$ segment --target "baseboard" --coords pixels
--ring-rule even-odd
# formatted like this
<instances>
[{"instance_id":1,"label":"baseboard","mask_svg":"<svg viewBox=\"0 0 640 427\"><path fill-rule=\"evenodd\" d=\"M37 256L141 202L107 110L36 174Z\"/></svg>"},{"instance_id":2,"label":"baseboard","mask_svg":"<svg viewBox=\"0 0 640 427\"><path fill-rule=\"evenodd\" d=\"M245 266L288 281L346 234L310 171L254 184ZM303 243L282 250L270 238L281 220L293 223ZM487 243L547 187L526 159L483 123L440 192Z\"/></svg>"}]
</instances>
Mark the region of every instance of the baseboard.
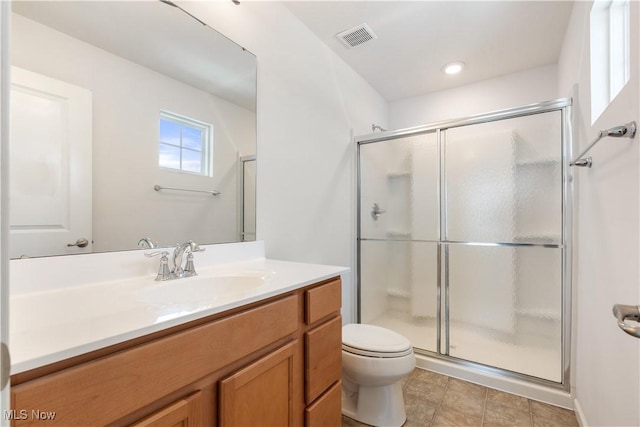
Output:
<instances>
[{"instance_id":1,"label":"baseboard","mask_svg":"<svg viewBox=\"0 0 640 427\"><path fill-rule=\"evenodd\" d=\"M574 409L576 417L580 426L583 427L588 427L584 413L579 402L577 398L575 398L574 401Z\"/></svg>"}]
</instances>

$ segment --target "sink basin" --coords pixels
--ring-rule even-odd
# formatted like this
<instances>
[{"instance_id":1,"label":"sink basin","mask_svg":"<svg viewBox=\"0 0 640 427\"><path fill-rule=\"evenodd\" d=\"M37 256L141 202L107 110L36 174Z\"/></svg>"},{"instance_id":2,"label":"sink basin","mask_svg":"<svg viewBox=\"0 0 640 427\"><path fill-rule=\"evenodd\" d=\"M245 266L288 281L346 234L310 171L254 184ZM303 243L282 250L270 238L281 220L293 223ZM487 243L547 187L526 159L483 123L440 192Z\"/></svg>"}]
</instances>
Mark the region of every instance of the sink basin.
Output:
<instances>
[{"instance_id":1,"label":"sink basin","mask_svg":"<svg viewBox=\"0 0 640 427\"><path fill-rule=\"evenodd\" d=\"M202 276L197 276L162 282L157 282L153 285L141 290L138 294L138 300L142 302L156 306L175 306L212 305L224 303L250 295L266 283L266 276L257 274L243 275L230 275Z\"/></svg>"}]
</instances>

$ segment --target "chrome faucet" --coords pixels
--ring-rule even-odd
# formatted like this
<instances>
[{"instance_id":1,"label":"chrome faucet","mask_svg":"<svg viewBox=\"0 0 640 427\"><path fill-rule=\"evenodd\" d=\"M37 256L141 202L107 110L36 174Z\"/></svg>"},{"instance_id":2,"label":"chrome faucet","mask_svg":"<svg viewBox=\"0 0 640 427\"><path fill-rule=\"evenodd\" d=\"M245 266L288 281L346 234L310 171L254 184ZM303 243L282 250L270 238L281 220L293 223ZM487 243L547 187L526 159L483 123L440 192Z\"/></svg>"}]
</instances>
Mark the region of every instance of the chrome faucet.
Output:
<instances>
[{"instance_id":1,"label":"chrome faucet","mask_svg":"<svg viewBox=\"0 0 640 427\"><path fill-rule=\"evenodd\" d=\"M145 238L140 239L138 243L138 247L144 249L153 249L157 247L159 242L155 242L148 237L143 237Z\"/></svg>"},{"instance_id":2,"label":"chrome faucet","mask_svg":"<svg viewBox=\"0 0 640 427\"><path fill-rule=\"evenodd\" d=\"M174 269L172 271L175 276L180 277L189 277L197 274L193 265L193 252L203 251L206 250L193 241L189 241L181 245L176 246L172 257ZM182 268L182 263L184 252L188 252L187 260L187 264L185 269Z\"/></svg>"},{"instance_id":3,"label":"chrome faucet","mask_svg":"<svg viewBox=\"0 0 640 427\"><path fill-rule=\"evenodd\" d=\"M198 244L192 241L189 241L181 245L177 245L174 250L172 257L172 268L169 267L169 251L158 251L145 253L145 256L150 257L161 256L159 271L155 279L157 281L163 281L176 279L184 277L189 277L197 275L193 261L193 252L200 252L205 250L205 248L201 248ZM182 261L185 252L188 254L185 269L182 268Z\"/></svg>"}]
</instances>

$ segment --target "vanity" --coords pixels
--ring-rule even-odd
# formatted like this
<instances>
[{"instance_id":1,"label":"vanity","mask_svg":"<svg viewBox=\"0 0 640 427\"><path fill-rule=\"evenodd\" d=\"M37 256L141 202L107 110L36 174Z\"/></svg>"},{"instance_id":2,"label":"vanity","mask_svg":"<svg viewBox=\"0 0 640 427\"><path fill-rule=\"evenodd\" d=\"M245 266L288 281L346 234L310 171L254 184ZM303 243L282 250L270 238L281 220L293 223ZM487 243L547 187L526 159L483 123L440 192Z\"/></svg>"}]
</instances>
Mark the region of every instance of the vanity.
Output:
<instances>
[{"instance_id":1,"label":"vanity","mask_svg":"<svg viewBox=\"0 0 640 427\"><path fill-rule=\"evenodd\" d=\"M85 426L91 425L129 426L204 426L261 425L284 426L338 426L341 422L341 276L346 268L260 259L261 241L248 244L214 245L201 255L199 276L165 282L154 282L156 261L142 260L148 274L134 278L122 271L123 278L89 285L74 286L52 291L33 291L16 296L12 302L12 319L19 323L12 330L12 426L36 425ZM245 258L227 262L222 255L225 248L241 248ZM99 257L141 257L141 251L93 255ZM31 323L25 316L24 309L30 309ZM67 262L81 261L77 257L67 257ZM45 322L55 311L59 316ZM32 261L47 263L47 258ZM219 262L207 264L207 258Z\"/></svg>"}]
</instances>

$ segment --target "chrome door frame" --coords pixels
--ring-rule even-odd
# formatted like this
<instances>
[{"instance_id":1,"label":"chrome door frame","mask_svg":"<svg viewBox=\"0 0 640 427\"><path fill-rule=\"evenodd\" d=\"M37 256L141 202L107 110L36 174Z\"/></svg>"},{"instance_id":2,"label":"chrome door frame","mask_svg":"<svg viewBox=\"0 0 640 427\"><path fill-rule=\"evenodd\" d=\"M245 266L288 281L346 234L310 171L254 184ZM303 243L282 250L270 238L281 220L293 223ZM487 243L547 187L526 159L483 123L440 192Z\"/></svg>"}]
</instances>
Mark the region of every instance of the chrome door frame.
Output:
<instances>
[{"instance_id":1,"label":"chrome door frame","mask_svg":"<svg viewBox=\"0 0 640 427\"><path fill-rule=\"evenodd\" d=\"M440 206L438 214L437 287L437 352L415 349L416 353L473 368L479 371L566 391L570 390L572 278L572 256L574 203L573 178L568 163L572 158L573 145L571 120L572 100L568 97L501 110L409 128L357 136L353 138L356 147L356 213L357 217L356 234L356 322L361 322L361 234L361 149L363 145L402 138L422 134L436 132L438 144L439 167L438 176L438 195ZM560 248L562 252L562 285L561 358L562 378L561 383L457 358L448 355L449 345L449 333L445 334L444 350L442 346L442 313L444 309L445 329L449 327L448 269L441 266L448 263L448 245L442 243L446 238L446 204L441 202L446 198L444 161L446 154L444 150L446 134L443 130L464 126L545 113L559 111L561 115L561 140L562 214L562 232L560 245L529 245Z\"/></svg>"}]
</instances>

